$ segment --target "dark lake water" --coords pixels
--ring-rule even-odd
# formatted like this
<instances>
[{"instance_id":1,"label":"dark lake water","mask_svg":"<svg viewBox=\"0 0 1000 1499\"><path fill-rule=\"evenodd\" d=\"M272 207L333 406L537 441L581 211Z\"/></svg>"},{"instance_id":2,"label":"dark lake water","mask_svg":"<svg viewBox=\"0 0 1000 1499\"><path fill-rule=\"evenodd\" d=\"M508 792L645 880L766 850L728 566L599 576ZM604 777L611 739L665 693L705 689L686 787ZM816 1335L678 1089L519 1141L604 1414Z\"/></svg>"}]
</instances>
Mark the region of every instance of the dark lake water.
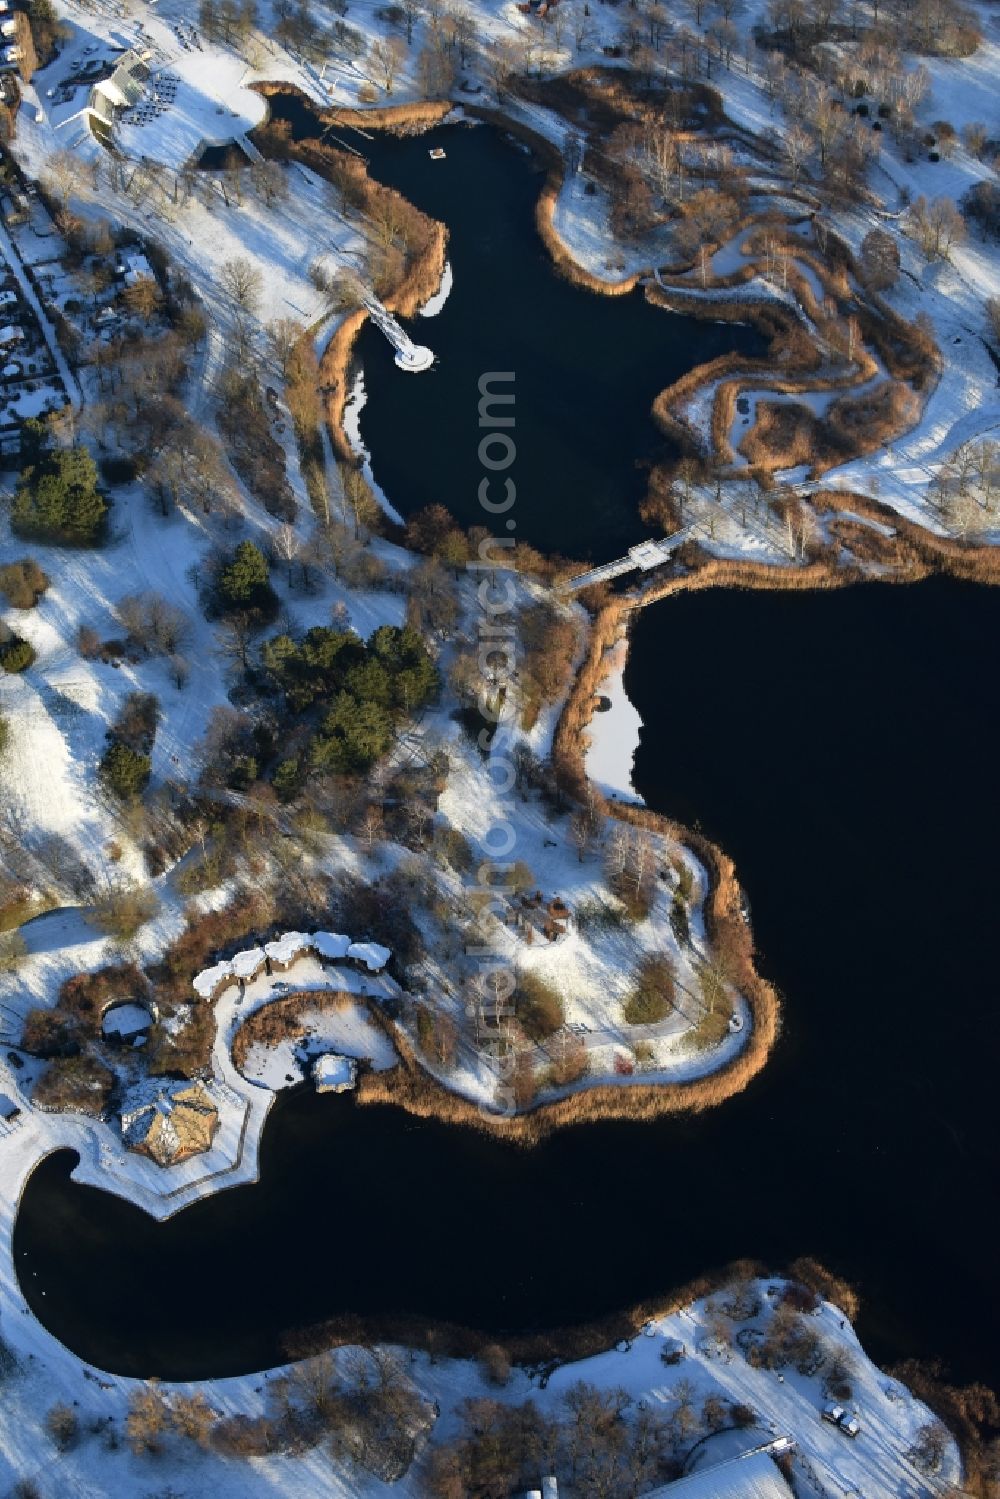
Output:
<instances>
[{"instance_id":1,"label":"dark lake water","mask_svg":"<svg viewBox=\"0 0 1000 1499\"><path fill-rule=\"evenodd\" d=\"M370 324L363 329L357 347L368 398L361 414L361 433L378 483L404 516L433 502L444 502L463 525L488 523L477 497L484 470L479 460L478 381L485 371L514 371L517 459L509 471L517 486L517 535L544 549L576 557L611 558L648 533L637 517L650 460L672 452L649 417L655 395L695 365L732 349L758 355L765 344L755 329L682 317L651 306L639 291L625 297L601 297L571 284L556 273L534 227L534 209L545 176L533 157L491 128L450 126L411 138L346 136L369 158L371 173L450 228L448 255L455 276L452 290L439 315L405 324L415 342L429 345L439 358L434 370L417 376L399 371L387 340ZM295 100L272 99L272 115L291 119L297 134L316 134L314 119ZM433 162L427 152L441 145L447 159Z\"/></svg>"},{"instance_id":2,"label":"dark lake water","mask_svg":"<svg viewBox=\"0 0 1000 1499\"><path fill-rule=\"evenodd\" d=\"M758 1256L776 1267L813 1253L859 1286L864 1299L861 1334L878 1359L940 1355L952 1376L1000 1381L993 1245L997 1226L995 909L1000 818L991 776L1000 720L995 683L1000 593L935 580L912 588L870 587L816 594L702 593L656 605L636 621L626 685L645 722L635 781L652 806L703 826L733 854L750 899L764 968L786 994L783 1037L768 1068L742 1096L703 1117L574 1128L527 1154L471 1133L303 1091L280 1099L264 1134L259 1185L224 1192L161 1226L119 1199L70 1183L71 1153L49 1157L28 1182L14 1233L15 1262L24 1291L41 1320L84 1359L122 1372L192 1378L259 1368L279 1360L287 1331L343 1311L374 1319L402 1312L502 1332L555 1327L654 1296L735 1256ZM365 428L381 483L404 510L439 497L464 518L476 442L476 379L485 367L518 370L519 481L533 540L612 553L627 539L645 397L670 378L675 343L708 333L629 299L599 300L555 278L532 237L530 213L539 182L529 160L485 130L446 132L447 163L429 163L427 138L379 146L378 171L452 226L456 287L443 315L415 327L442 355L436 374L401 375L376 334L361 348L371 395Z\"/></svg>"},{"instance_id":3,"label":"dark lake water","mask_svg":"<svg viewBox=\"0 0 1000 1499\"><path fill-rule=\"evenodd\" d=\"M260 1185L224 1192L160 1227L121 1200L67 1182L72 1154L50 1157L28 1182L13 1241L21 1283L38 1316L84 1358L126 1372L193 1377L263 1366L280 1358L283 1331L338 1312L413 1313L502 1332L578 1322L662 1292L711 1267L745 1254L778 1266L813 1253L860 1286L862 1338L880 1360L940 1354L954 1376L1000 1381L994 1253L997 1213L995 917L1000 816L989 773L1000 726L995 669L1000 593L937 580L910 588L873 586L820 594L699 593L650 608L636 622L626 686L646 720L635 778L651 804L701 824L733 853L750 898L765 969L785 991L784 1034L770 1065L745 1094L700 1118L578 1127L525 1154L468 1132L305 1092L280 1099L265 1132Z\"/></svg>"}]
</instances>

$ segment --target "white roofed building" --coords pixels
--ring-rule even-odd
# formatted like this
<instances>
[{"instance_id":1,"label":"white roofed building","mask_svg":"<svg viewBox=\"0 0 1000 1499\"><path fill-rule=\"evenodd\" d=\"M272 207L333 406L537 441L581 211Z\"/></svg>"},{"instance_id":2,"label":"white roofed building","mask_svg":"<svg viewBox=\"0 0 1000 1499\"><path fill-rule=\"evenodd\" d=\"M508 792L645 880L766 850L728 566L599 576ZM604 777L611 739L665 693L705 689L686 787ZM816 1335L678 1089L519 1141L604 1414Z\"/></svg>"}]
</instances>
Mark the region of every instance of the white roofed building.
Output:
<instances>
[{"instance_id":1,"label":"white roofed building","mask_svg":"<svg viewBox=\"0 0 1000 1499\"><path fill-rule=\"evenodd\" d=\"M280 937L265 944L264 951L269 965L272 971L284 971L312 949L313 941L309 934L301 932L283 933Z\"/></svg>"},{"instance_id":2,"label":"white roofed building","mask_svg":"<svg viewBox=\"0 0 1000 1499\"><path fill-rule=\"evenodd\" d=\"M238 980L245 983L250 982L265 968L266 958L263 948L255 947L237 953L230 961L233 975Z\"/></svg>"},{"instance_id":3,"label":"white roofed building","mask_svg":"<svg viewBox=\"0 0 1000 1499\"><path fill-rule=\"evenodd\" d=\"M315 1058L312 1068L312 1076L318 1092L341 1092L350 1090L355 1086L357 1075L357 1063L355 1059L335 1053L325 1053Z\"/></svg>"},{"instance_id":4,"label":"white roofed building","mask_svg":"<svg viewBox=\"0 0 1000 1499\"><path fill-rule=\"evenodd\" d=\"M650 1492L646 1499L693 1499L792 1499L792 1492L768 1451L761 1449L701 1470Z\"/></svg>"},{"instance_id":5,"label":"white roofed building","mask_svg":"<svg viewBox=\"0 0 1000 1499\"><path fill-rule=\"evenodd\" d=\"M209 1001L215 1000L225 988L236 981L231 962L225 961L216 964L196 975L193 981L193 987L199 998Z\"/></svg>"},{"instance_id":6,"label":"white roofed building","mask_svg":"<svg viewBox=\"0 0 1000 1499\"><path fill-rule=\"evenodd\" d=\"M153 269L145 255L135 252L131 252L123 256L121 274L123 275L126 286L133 286L141 280L155 280Z\"/></svg>"},{"instance_id":7,"label":"white roofed building","mask_svg":"<svg viewBox=\"0 0 1000 1499\"><path fill-rule=\"evenodd\" d=\"M379 944L372 942L352 942L347 951L348 958L365 966L369 972L380 972L385 966L391 956L391 950Z\"/></svg>"},{"instance_id":8,"label":"white roofed building","mask_svg":"<svg viewBox=\"0 0 1000 1499\"><path fill-rule=\"evenodd\" d=\"M351 940L349 936L321 931L313 934L312 943L313 949L320 958L329 961L342 960L347 956L351 946Z\"/></svg>"}]
</instances>

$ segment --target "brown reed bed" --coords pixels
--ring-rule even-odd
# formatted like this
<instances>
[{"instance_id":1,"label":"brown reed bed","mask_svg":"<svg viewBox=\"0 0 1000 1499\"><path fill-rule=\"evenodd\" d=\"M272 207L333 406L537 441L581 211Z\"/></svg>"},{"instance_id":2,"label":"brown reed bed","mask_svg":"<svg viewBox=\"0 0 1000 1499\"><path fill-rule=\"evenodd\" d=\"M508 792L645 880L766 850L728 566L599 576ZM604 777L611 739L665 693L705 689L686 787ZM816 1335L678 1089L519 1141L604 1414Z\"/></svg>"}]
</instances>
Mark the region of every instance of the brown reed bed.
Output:
<instances>
[{"instance_id":1,"label":"brown reed bed","mask_svg":"<svg viewBox=\"0 0 1000 1499\"><path fill-rule=\"evenodd\" d=\"M958 1443L963 1468L961 1488L947 1491L958 1499L996 1499L995 1437L1000 1427L1000 1399L993 1389L980 1382L961 1387L953 1385L942 1377L938 1362L907 1359L887 1371L902 1383L940 1418Z\"/></svg>"},{"instance_id":2,"label":"brown reed bed","mask_svg":"<svg viewBox=\"0 0 1000 1499\"><path fill-rule=\"evenodd\" d=\"M366 1009L370 1008L363 996L340 990L302 990L272 1000L249 1013L232 1036L230 1047L233 1062L239 1071L243 1072L251 1048L257 1044L272 1047L301 1033L303 1014L307 1011L316 1011L326 1014L339 1012L356 1004Z\"/></svg>"},{"instance_id":3,"label":"brown reed bed","mask_svg":"<svg viewBox=\"0 0 1000 1499\"><path fill-rule=\"evenodd\" d=\"M756 402L755 421L739 445L739 451L756 471L771 471L812 464L817 451L819 422L811 408L803 404L791 402L778 403L760 399Z\"/></svg>"},{"instance_id":4,"label":"brown reed bed","mask_svg":"<svg viewBox=\"0 0 1000 1499\"><path fill-rule=\"evenodd\" d=\"M561 153L553 143L526 125L505 115L502 111L485 106L467 106L467 112L529 146L546 168L546 177L535 207L535 222L538 233L559 273L572 283L602 295L618 296L627 294L634 290L643 275L648 275L649 271L640 271L618 281L606 280L589 272L577 262L554 226L555 209L564 181L564 164Z\"/></svg>"},{"instance_id":5,"label":"brown reed bed","mask_svg":"<svg viewBox=\"0 0 1000 1499\"><path fill-rule=\"evenodd\" d=\"M454 108L450 101L416 101L396 105L348 106L321 107L296 85L283 82L259 82L249 86L265 98L283 95L298 98L325 125L359 126L363 128L382 129L392 132L409 133L414 130L427 130L445 118Z\"/></svg>"},{"instance_id":6,"label":"brown reed bed","mask_svg":"<svg viewBox=\"0 0 1000 1499\"><path fill-rule=\"evenodd\" d=\"M357 458L344 430L343 421L348 392L348 382L351 356L355 340L367 318L367 313L361 309L348 314L330 339L322 356L319 367L325 413L333 446L338 459L349 464L356 464Z\"/></svg>"},{"instance_id":7,"label":"brown reed bed","mask_svg":"<svg viewBox=\"0 0 1000 1499\"><path fill-rule=\"evenodd\" d=\"M814 492L809 501L819 513L838 515L845 511L891 529L902 559L903 581L915 581L934 573L943 573L961 580L996 586L1000 583L1000 547L935 534L898 513L885 503L866 495L836 490ZM851 550L862 560L869 560L869 552L877 560L885 536L866 527L867 537L859 537L856 530L857 521L836 519L831 525L841 534L846 527L855 540Z\"/></svg>"},{"instance_id":8,"label":"brown reed bed","mask_svg":"<svg viewBox=\"0 0 1000 1499\"><path fill-rule=\"evenodd\" d=\"M538 1332L503 1334L499 1339L514 1363L528 1366L565 1364L596 1356L621 1342L635 1337L652 1318L671 1315L740 1281L773 1277L797 1282L838 1307L854 1323L860 1308L859 1295L847 1282L811 1258L803 1256L782 1270L750 1258L737 1259L708 1271L660 1295L591 1321ZM289 1358L307 1358L336 1347L378 1341L425 1349L440 1357L473 1359L498 1341L498 1335L447 1322L438 1322L404 1314L370 1317L346 1314L291 1331L285 1340L284 1351Z\"/></svg>"}]
</instances>

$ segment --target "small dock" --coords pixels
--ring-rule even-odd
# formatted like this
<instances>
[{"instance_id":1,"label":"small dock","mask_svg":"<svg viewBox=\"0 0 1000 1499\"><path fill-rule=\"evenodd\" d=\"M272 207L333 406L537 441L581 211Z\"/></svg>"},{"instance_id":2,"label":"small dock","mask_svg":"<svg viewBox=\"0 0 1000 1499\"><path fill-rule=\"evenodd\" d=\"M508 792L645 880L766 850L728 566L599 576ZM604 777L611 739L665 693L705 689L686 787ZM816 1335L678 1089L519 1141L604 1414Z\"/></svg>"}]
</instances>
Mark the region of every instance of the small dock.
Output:
<instances>
[{"instance_id":1,"label":"small dock","mask_svg":"<svg viewBox=\"0 0 1000 1499\"><path fill-rule=\"evenodd\" d=\"M428 347L414 344L393 316L373 294L367 294L364 299L363 305L374 323L396 350L395 362L399 368L407 372L421 372L432 367L436 356Z\"/></svg>"}]
</instances>

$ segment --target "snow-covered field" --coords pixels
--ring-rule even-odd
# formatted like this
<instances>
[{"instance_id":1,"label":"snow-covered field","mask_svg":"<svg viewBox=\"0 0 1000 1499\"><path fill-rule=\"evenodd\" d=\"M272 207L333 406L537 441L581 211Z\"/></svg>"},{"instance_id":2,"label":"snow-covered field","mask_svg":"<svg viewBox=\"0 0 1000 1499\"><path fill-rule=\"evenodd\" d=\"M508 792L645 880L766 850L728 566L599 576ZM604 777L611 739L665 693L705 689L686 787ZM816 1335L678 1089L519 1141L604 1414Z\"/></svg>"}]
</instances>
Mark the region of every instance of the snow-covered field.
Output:
<instances>
[{"instance_id":1,"label":"snow-covered field","mask_svg":"<svg viewBox=\"0 0 1000 1499\"><path fill-rule=\"evenodd\" d=\"M888 1499L942 1494L960 1474L955 1444L947 1444L938 1473L930 1478L916 1470L908 1453L932 1415L901 1386L871 1365L839 1310L826 1303L809 1320L829 1359L840 1356L851 1366L852 1397L846 1404L858 1414L863 1430L854 1442L820 1418L823 1375L801 1376L788 1366L782 1373L751 1368L738 1347L727 1353L714 1337L719 1304L712 1297L650 1322L635 1339L598 1356L556 1368L546 1380L517 1369L504 1389L486 1382L477 1364L401 1352L402 1366L413 1387L440 1411L432 1441L450 1440L458 1428L457 1408L464 1399L482 1397L516 1403L532 1400L547 1415L555 1415L565 1394L580 1380L606 1392L623 1390L631 1402L630 1420L642 1408L668 1418L682 1400L697 1412L710 1395L753 1408L759 1419L753 1427L708 1438L692 1463L698 1470L779 1436L792 1436L797 1445L792 1471L804 1494ZM17 1365L3 1377L5 1418L0 1424L0 1482L32 1481L42 1499L169 1493L179 1499L268 1499L275 1494L342 1499L378 1499L420 1493L421 1458L412 1474L390 1487L361 1468L331 1457L324 1445L296 1454L225 1460L178 1437L168 1437L160 1455L133 1456L124 1440L124 1416L135 1381L95 1374L63 1349L4 1295L3 1328ZM282 1369L240 1378L160 1387L166 1397L199 1391L219 1415L257 1415L274 1408L270 1388ZM55 1401L70 1404L79 1418L81 1436L68 1452L58 1454L42 1423ZM781 1283L761 1283L763 1314L745 1325L748 1330L765 1320ZM667 1368L659 1357L667 1339L686 1350L679 1364Z\"/></svg>"}]
</instances>

